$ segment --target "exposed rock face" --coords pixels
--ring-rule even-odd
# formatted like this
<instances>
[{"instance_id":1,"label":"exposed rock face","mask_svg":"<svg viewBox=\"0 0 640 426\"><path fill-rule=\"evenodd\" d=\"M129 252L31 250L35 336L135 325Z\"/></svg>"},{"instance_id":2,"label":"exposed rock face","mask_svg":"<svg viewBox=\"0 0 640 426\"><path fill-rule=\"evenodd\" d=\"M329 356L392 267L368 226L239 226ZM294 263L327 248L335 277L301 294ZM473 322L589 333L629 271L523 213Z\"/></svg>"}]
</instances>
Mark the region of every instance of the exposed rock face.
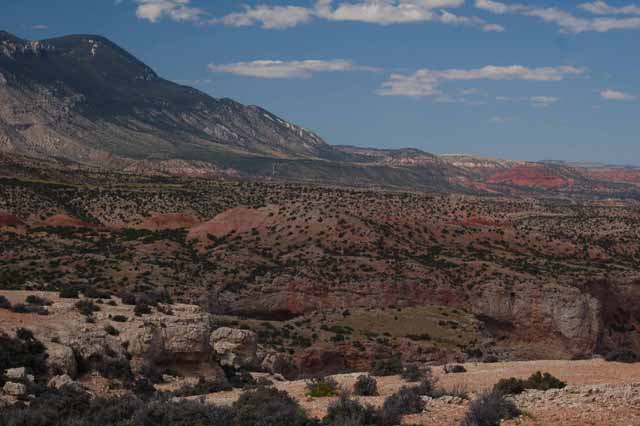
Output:
<instances>
[{"instance_id":1,"label":"exposed rock face","mask_svg":"<svg viewBox=\"0 0 640 426\"><path fill-rule=\"evenodd\" d=\"M27 373L25 368L23 367L19 367L21 368L16 368L8 369L6 370L4 376L5 374L6 379L13 381L23 381L27 379Z\"/></svg>"},{"instance_id":2,"label":"exposed rock face","mask_svg":"<svg viewBox=\"0 0 640 426\"><path fill-rule=\"evenodd\" d=\"M210 343L220 360L221 365L238 369L254 367L257 362L257 337L254 332L246 330L240 330L223 327L214 331L211 335Z\"/></svg>"},{"instance_id":3,"label":"exposed rock face","mask_svg":"<svg viewBox=\"0 0 640 426\"><path fill-rule=\"evenodd\" d=\"M78 369L77 362L72 348L56 343L51 342L46 345L48 355L47 362L49 370L54 373L67 375L73 378L76 377Z\"/></svg>"},{"instance_id":4,"label":"exposed rock face","mask_svg":"<svg viewBox=\"0 0 640 426\"><path fill-rule=\"evenodd\" d=\"M58 375L60 376L55 376L48 381L48 387L55 389L60 389L64 387L70 387L78 391L82 390L83 388L81 384L73 380L70 376L66 375Z\"/></svg>"},{"instance_id":5,"label":"exposed rock face","mask_svg":"<svg viewBox=\"0 0 640 426\"><path fill-rule=\"evenodd\" d=\"M133 369L139 369L146 359L162 360L173 363L209 363L212 353L209 344L210 328L208 316L204 314L196 307L190 307L194 308L189 312L181 312L180 315L148 319L139 328L127 329L121 337L129 342L128 347L130 353L133 357L132 362Z\"/></svg>"},{"instance_id":6,"label":"exposed rock face","mask_svg":"<svg viewBox=\"0 0 640 426\"><path fill-rule=\"evenodd\" d=\"M67 335L61 338L61 343L71 348L76 356L87 366L92 366L104 360L119 360L126 361L127 357L127 353L118 339L110 335L103 330L81 329L76 333Z\"/></svg>"},{"instance_id":7,"label":"exposed rock face","mask_svg":"<svg viewBox=\"0 0 640 426\"><path fill-rule=\"evenodd\" d=\"M591 352L595 350L603 330L600 308L600 303L596 298L573 287L550 284L532 284L519 286L510 291L498 286L487 286L480 295L474 299L473 312L478 315L485 316L495 322L495 327L509 329L522 339L532 341L559 335L563 338L569 350L575 354Z\"/></svg>"},{"instance_id":8,"label":"exposed rock face","mask_svg":"<svg viewBox=\"0 0 640 426\"><path fill-rule=\"evenodd\" d=\"M15 397L23 397L27 395L27 388L24 384L11 382L6 382L3 388L3 392L7 395Z\"/></svg>"}]
</instances>

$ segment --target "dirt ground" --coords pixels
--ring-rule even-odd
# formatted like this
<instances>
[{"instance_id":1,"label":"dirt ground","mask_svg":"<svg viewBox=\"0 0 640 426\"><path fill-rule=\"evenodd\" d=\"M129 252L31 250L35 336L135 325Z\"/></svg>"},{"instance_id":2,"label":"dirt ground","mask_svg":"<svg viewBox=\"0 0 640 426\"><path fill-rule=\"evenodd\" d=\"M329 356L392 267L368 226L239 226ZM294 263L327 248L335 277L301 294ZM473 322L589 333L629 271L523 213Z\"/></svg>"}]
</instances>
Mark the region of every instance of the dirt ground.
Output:
<instances>
[{"instance_id":1,"label":"dirt ground","mask_svg":"<svg viewBox=\"0 0 640 426\"><path fill-rule=\"evenodd\" d=\"M503 423L504 425L541 426L640 426L640 364L629 364L609 363L602 360L580 361L540 361L485 364L465 364L466 373L444 374L441 367L434 368L434 374L440 379L439 384L446 389L458 385L464 385L472 393L491 387L502 378L515 377L526 378L537 371L549 372L569 384L565 391L528 393L515 402L526 413L523 417ZM467 409L468 403L456 404L437 400L428 403L424 413L404 417L404 425L452 426L459 424ZM275 383L277 388L289 392L315 417L322 417L335 398L309 398L305 396L305 381ZM385 398L407 383L397 376L377 378L380 397L359 397L362 402L378 406L382 404ZM239 390L208 395L206 401L213 404L230 404L240 395ZM351 389L360 373L334 376L345 389Z\"/></svg>"}]
</instances>

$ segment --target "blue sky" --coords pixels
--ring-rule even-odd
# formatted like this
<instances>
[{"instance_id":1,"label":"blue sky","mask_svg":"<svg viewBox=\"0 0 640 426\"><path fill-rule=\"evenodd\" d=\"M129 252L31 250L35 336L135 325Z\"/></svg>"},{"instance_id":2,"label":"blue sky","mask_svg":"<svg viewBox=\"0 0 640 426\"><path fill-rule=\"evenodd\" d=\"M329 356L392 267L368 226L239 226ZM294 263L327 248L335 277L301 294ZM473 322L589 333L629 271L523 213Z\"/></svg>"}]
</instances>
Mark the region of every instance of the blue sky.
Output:
<instances>
[{"instance_id":1,"label":"blue sky","mask_svg":"<svg viewBox=\"0 0 640 426\"><path fill-rule=\"evenodd\" d=\"M0 28L33 40L74 33L95 33L107 36L154 68L163 77L196 87L216 97L229 97L244 103L260 105L289 120L315 131L330 143L393 148L414 147L436 153L467 153L495 157L532 160L555 159L640 165L640 3L612 0L500 2L489 0L249 0L242 2L227 0L4 0L0 10Z\"/></svg>"}]
</instances>

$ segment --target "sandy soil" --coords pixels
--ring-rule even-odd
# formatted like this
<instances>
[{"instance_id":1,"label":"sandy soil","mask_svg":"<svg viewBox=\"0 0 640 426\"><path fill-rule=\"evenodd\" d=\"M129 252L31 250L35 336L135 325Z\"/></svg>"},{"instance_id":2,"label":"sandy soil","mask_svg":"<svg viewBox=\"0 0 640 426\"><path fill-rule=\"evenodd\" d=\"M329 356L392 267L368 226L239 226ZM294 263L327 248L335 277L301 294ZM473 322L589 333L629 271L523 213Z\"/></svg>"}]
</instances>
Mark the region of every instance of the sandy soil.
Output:
<instances>
[{"instance_id":1,"label":"sandy soil","mask_svg":"<svg viewBox=\"0 0 640 426\"><path fill-rule=\"evenodd\" d=\"M569 396L548 401L543 401L539 404L520 406L527 414L521 418L502 424L507 425L546 426L640 426L640 405L633 406L631 399L626 399L624 389L631 387L635 389L634 398L640 397L640 364L630 364L608 363L602 360L589 360L585 361L541 361L486 364L465 364L466 373L454 374L444 374L440 367L434 368L434 374L440 379L438 383L446 389L456 385L465 385L472 393L491 387L501 378L514 377L526 378L537 371L549 372L568 383L575 392L587 393L594 386L605 388L614 393L620 388L619 397L607 397L604 401L590 402L577 393L575 401ZM452 426L459 424L467 408L467 403L459 404L449 404L438 401L428 404L425 413L404 417L404 425ZM315 417L322 417L335 398L309 398L305 396L305 381L300 381L275 383L277 388L289 392ZM380 396L359 398L363 402L378 406L382 404L386 396L392 394L407 383L397 376L377 378ZM213 404L231 404L239 395L240 391L231 391L206 396L206 401ZM334 376L336 380L348 390L352 387L360 373Z\"/></svg>"}]
</instances>

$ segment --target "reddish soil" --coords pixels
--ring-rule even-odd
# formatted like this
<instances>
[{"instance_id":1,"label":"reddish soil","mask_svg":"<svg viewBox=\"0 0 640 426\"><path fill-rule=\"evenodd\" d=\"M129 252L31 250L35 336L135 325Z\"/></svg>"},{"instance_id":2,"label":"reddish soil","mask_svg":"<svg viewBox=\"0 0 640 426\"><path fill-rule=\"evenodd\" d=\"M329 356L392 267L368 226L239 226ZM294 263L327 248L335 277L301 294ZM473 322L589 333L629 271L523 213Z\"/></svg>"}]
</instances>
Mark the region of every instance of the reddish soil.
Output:
<instances>
[{"instance_id":1,"label":"reddish soil","mask_svg":"<svg viewBox=\"0 0 640 426\"><path fill-rule=\"evenodd\" d=\"M507 170L498 172L487 180L487 183L498 184L509 184L523 187L534 188L554 189L573 186L574 180L557 174L554 170L543 165L530 164L516 166Z\"/></svg>"},{"instance_id":2,"label":"reddish soil","mask_svg":"<svg viewBox=\"0 0 640 426\"><path fill-rule=\"evenodd\" d=\"M70 216L65 214L59 214L50 217L39 223L43 226L60 227L89 228L98 228L98 226L81 220Z\"/></svg>"},{"instance_id":3,"label":"reddish soil","mask_svg":"<svg viewBox=\"0 0 640 426\"><path fill-rule=\"evenodd\" d=\"M0 228L7 227L11 227L15 228L22 227L26 226L24 222L14 215L3 212L0 212Z\"/></svg>"},{"instance_id":4,"label":"reddish soil","mask_svg":"<svg viewBox=\"0 0 640 426\"><path fill-rule=\"evenodd\" d=\"M148 219L134 226L134 228L154 231L165 230L172 230L190 228L201 222L191 215L176 213L171 214L161 214L155 215Z\"/></svg>"}]
</instances>

